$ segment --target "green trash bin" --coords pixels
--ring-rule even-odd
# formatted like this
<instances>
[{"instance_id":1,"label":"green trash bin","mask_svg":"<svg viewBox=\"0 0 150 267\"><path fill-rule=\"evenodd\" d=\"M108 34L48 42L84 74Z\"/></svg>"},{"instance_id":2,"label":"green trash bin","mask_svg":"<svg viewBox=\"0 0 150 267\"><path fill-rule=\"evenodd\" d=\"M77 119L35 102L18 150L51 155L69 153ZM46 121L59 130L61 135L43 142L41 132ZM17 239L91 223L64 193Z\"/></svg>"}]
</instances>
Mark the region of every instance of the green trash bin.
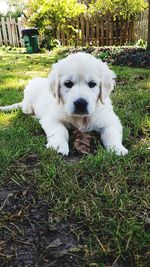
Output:
<instances>
[{"instance_id":1,"label":"green trash bin","mask_svg":"<svg viewBox=\"0 0 150 267\"><path fill-rule=\"evenodd\" d=\"M22 29L22 38L23 38L27 53L35 53L39 52L38 39L38 32L37 28L25 28L27 29Z\"/></svg>"}]
</instances>

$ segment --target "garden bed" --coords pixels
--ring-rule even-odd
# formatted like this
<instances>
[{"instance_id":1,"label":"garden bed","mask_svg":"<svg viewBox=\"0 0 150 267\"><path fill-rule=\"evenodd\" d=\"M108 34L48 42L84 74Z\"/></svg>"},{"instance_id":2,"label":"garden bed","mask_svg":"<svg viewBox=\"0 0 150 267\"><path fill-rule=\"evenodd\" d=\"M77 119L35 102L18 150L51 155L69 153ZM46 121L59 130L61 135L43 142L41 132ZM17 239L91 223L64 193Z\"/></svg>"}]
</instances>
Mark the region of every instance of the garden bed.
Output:
<instances>
[{"instance_id":1,"label":"garden bed","mask_svg":"<svg viewBox=\"0 0 150 267\"><path fill-rule=\"evenodd\" d=\"M96 48L92 47L86 48L79 48L64 49L60 50L60 54L61 53L64 51L66 53L73 53L79 51L83 51L89 53L91 53L97 57L113 65L125 66L136 67L150 68L150 50L146 50L145 48L125 47L102 47Z\"/></svg>"}]
</instances>

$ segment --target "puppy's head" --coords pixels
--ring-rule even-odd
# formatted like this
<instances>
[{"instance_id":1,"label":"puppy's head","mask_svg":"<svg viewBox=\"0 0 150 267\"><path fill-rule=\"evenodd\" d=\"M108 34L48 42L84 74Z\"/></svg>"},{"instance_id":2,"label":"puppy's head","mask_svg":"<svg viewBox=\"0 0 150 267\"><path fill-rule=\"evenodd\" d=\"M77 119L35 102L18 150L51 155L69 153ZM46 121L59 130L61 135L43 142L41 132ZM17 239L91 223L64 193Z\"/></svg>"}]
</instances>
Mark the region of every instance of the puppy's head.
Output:
<instances>
[{"instance_id":1,"label":"puppy's head","mask_svg":"<svg viewBox=\"0 0 150 267\"><path fill-rule=\"evenodd\" d=\"M58 104L61 100L62 101L65 111L68 115L77 116L90 116L94 113L97 104L99 100L104 104L106 99L114 88L115 80L114 82L115 74L108 68L107 64L97 59L93 56L85 53L78 52L78 53L70 55L64 59L53 65L52 70L50 73L49 78L50 90L53 95L56 99Z\"/></svg>"}]
</instances>

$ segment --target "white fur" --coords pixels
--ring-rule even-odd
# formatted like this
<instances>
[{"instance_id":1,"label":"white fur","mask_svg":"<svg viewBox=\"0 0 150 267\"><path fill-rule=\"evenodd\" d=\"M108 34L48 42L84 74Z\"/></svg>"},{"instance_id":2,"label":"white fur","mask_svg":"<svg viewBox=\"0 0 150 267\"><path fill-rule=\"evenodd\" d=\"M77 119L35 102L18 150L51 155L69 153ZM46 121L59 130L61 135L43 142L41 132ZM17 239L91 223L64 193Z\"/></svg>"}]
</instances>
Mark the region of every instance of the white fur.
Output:
<instances>
[{"instance_id":1,"label":"white fur","mask_svg":"<svg viewBox=\"0 0 150 267\"><path fill-rule=\"evenodd\" d=\"M68 141L69 137L67 128L72 126L84 131L90 131L94 130L99 132L104 146L108 150L114 151L118 155L124 155L128 153L128 151L122 144L122 126L119 119L114 112L109 95L113 89L115 84L114 80L115 74L108 68L107 64L88 54L78 52L80 53L73 54L53 65L53 66L48 78L37 78L30 81L24 91L24 98L22 104L22 109L25 114L34 114L38 119L47 136L47 148L53 148L63 155L68 155L69 151ZM87 114L76 114L74 103L79 99L84 99L87 103ZM67 88L65 84L66 80L74 82L72 88ZM96 85L91 89L88 84L90 81L94 81Z\"/></svg>"}]
</instances>

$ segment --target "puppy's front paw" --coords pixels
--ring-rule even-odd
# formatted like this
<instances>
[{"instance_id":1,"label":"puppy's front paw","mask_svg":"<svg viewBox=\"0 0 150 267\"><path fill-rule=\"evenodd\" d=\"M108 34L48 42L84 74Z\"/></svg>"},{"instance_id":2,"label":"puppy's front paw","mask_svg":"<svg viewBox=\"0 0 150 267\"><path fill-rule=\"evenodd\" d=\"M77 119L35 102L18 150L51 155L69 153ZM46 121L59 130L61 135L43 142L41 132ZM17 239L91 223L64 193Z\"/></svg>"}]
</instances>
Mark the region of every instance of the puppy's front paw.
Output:
<instances>
[{"instance_id":1,"label":"puppy's front paw","mask_svg":"<svg viewBox=\"0 0 150 267\"><path fill-rule=\"evenodd\" d=\"M119 156L123 156L128 154L128 150L122 145L118 145L120 146L111 146L107 147L107 150L110 151L114 152L115 154Z\"/></svg>"},{"instance_id":2,"label":"puppy's front paw","mask_svg":"<svg viewBox=\"0 0 150 267\"><path fill-rule=\"evenodd\" d=\"M114 149L114 153L115 151L116 155L121 156L127 155L128 154L128 150L123 146L119 147L115 147Z\"/></svg>"},{"instance_id":3,"label":"puppy's front paw","mask_svg":"<svg viewBox=\"0 0 150 267\"><path fill-rule=\"evenodd\" d=\"M67 156L69 152L69 148L68 143L64 140L57 139L53 139L51 140L47 143L46 148L52 148L54 149L59 153L65 156Z\"/></svg>"}]
</instances>

